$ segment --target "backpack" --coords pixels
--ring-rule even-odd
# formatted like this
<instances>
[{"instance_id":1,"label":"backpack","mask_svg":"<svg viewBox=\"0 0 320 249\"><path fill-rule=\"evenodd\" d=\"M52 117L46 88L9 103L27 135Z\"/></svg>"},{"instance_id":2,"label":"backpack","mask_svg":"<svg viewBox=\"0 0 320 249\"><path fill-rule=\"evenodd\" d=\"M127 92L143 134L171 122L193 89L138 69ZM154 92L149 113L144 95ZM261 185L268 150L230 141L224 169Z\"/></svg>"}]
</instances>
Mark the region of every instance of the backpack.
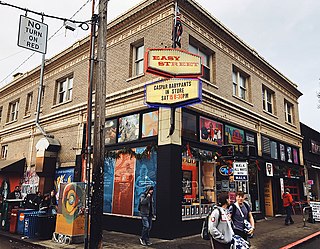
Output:
<instances>
[{"instance_id":1,"label":"backpack","mask_svg":"<svg viewBox=\"0 0 320 249\"><path fill-rule=\"evenodd\" d=\"M217 227L219 223L221 218L221 211L218 207L214 207L210 213L206 216L204 221L203 222L201 233L201 238L205 240L210 240L210 235L208 226L209 224L209 218L214 209L218 208L219 214L218 222Z\"/></svg>"}]
</instances>

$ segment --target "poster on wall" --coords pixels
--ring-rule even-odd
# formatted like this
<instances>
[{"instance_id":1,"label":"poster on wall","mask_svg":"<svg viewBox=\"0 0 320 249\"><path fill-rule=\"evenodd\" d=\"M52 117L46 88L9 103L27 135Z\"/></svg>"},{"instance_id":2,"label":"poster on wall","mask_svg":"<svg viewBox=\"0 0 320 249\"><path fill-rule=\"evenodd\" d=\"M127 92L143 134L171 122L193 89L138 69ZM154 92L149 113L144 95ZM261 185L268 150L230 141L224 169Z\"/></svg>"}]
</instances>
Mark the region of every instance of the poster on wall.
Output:
<instances>
[{"instance_id":1,"label":"poster on wall","mask_svg":"<svg viewBox=\"0 0 320 249\"><path fill-rule=\"evenodd\" d=\"M154 112L144 113L143 116L142 121L143 119L142 126L142 138L154 136L158 135L158 111L152 111Z\"/></svg>"},{"instance_id":2,"label":"poster on wall","mask_svg":"<svg viewBox=\"0 0 320 249\"><path fill-rule=\"evenodd\" d=\"M294 148L293 148L292 152L293 150L293 160L294 164L299 164L298 155L298 150Z\"/></svg>"},{"instance_id":3,"label":"poster on wall","mask_svg":"<svg viewBox=\"0 0 320 249\"><path fill-rule=\"evenodd\" d=\"M228 144L240 144L245 142L245 139L244 130L233 127L234 126L225 125L225 134L227 141Z\"/></svg>"},{"instance_id":4,"label":"poster on wall","mask_svg":"<svg viewBox=\"0 0 320 249\"><path fill-rule=\"evenodd\" d=\"M157 162L157 155L155 151L153 151L150 155L149 159L147 158L139 160L136 160L135 176L134 197L133 210L134 210L133 214L136 215L134 216L139 215L138 207L139 201L141 194L145 192L148 186L153 186L154 188L153 196L154 202L156 199L156 184ZM146 148L145 147L141 147L136 149L136 153L137 153L141 154Z\"/></svg>"},{"instance_id":5,"label":"poster on wall","mask_svg":"<svg viewBox=\"0 0 320 249\"><path fill-rule=\"evenodd\" d=\"M128 215L132 215L133 187L134 189L134 167L137 160L129 154L120 154L120 157L116 159L115 167L114 172L114 188L112 206L112 213L117 214Z\"/></svg>"},{"instance_id":6,"label":"poster on wall","mask_svg":"<svg viewBox=\"0 0 320 249\"><path fill-rule=\"evenodd\" d=\"M270 163L266 162L266 176L268 176L272 177L273 175L273 167L272 163Z\"/></svg>"},{"instance_id":7,"label":"poster on wall","mask_svg":"<svg viewBox=\"0 0 320 249\"><path fill-rule=\"evenodd\" d=\"M203 117L200 117L200 142L210 143L211 144L218 145L222 145L224 140L223 137L223 124L220 123Z\"/></svg>"},{"instance_id":8,"label":"poster on wall","mask_svg":"<svg viewBox=\"0 0 320 249\"><path fill-rule=\"evenodd\" d=\"M69 183L73 182L74 178L74 167L69 167L67 168L60 168L56 170L54 181L54 188L56 192L56 196L57 200L59 200L60 184L63 183Z\"/></svg>"},{"instance_id":9,"label":"poster on wall","mask_svg":"<svg viewBox=\"0 0 320 249\"><path fill-rule=\"evenodd\" d=\"M115 159L108 157L110 158L105 158L104 163L104 193L103 212L106 213L111 213L112 211L112 199L114 183L114 173Z\"/></svg>"},{"instance_id":10,"label":"poster on wall","mask_svg":"<svg viewBox=\"0 0 320 249\"><path fill-rule=\"evenodd\" d=\"M120 118L119 119L119 125L118 142L126 142L130 141L137 140L139 136L139 114L134 114L132 115L127 116Z\"/></svg>"},{"instance_id":11,"label":"poster on wall","mask_svg":"<svg viewBox=\"0 0 320 249\"><path fill-rule=\"evenodd\" d=\"M281 161L285 161L286 160L285 153L285 146L282 144L279 145L280 149L280 157Z\"/></svg>"},{"instance_id":12,"label":"poster on wall","mask_svg":"<svg viewBox=\"0 0 320 249\"><path fill-rule=\"evenodd\" d=\"M292 148L288 146L287 147L287 162L293 163L292 162Z\"/></svg>"},{"instance_id":13,"label":"poster on wall","mask_svg":"<svg viewBox=\"0 0 320 249\"><path fill-rule=\"evenodd\" d=\"M182 161L182 167L183 177L191 177L191 179L189 178L190 179L183 178L182 181L182 185L187 184L191 186L186 189L182 189L182 192L187 191L184 195L183 194L184 199L195 199L198 192L198 187L197 189L198 183L197 185L198 175L198 169L196 165L196 161L194 160L187 160L187 158L183 158ZM188 180L188 184L187 182Z\"/></svg>"},{"instance_id":14,"label":"poster on wall","mask_svg":"<svg viewBox=\"0 0 320 249\"><path fill-rule=\"evenodd\" d=\"M117 119L113 119L105 122L105 144L115 144L116 142L116 135L117 123Z\"/></svg>"}]
</instances>

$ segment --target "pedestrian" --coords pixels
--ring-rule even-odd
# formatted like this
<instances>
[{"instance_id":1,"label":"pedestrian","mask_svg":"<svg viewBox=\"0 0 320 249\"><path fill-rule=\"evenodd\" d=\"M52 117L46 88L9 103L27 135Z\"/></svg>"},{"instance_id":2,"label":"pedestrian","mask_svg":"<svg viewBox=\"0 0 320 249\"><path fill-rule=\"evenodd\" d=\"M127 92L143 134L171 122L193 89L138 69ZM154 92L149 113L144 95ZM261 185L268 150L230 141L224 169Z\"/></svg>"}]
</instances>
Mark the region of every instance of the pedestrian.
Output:
<instances>
[{"instance_id":1,"label":"pedestrian","mask_svg":"<svg viewBox=\"0 0 320 249\"><path fill-rule=\"evenodd\" d=\"M214 206L211 214L209 218L208 227L209 229L211 246L216 249L226 249L230 248L234 233L232 227L231 222L231 218L229 214L228 207L230 204L228 193L221 193L218 197L218 205Z\"/></svg>"},{"instance_id":2,"label":"pedestrian","mask_svg":"<svg viewBox=\"0 0 320 249\"><path fill-rule=\"evenodd\" d=\"M236 193L236 202L230 206L229 210L231 214L231 218L233 222L234 233L242 238L247 241L249 236L251 237L253 234L255 228L254 219L251 210L250 206L245 202L244 193L240 191Z\"/></svg>"},{"instance_id":3,"label":"pedestrian","mask_svg":"<svg viewBox=\"0 0 320 249\"><path fill-rule=\"evenodd\" d=\"M289 225L289 221L292 224L294 224L294 222L291 216L293 201L292 195L290 194L290 190L291 189L287 188L285 189L285 193L283 193L283 206L286 212L285 225Z\"/></svg>"},{"instance_id":4,"label":"pedestrian","mask_svg":"<svg viewBox=\"0 0 320 249\"><path fill-rule=\"evenodd\" d=\"M21 189L20 186L15 186L14 192L13 190L11 193L10 192L7 198L8 199L22 199Z\"/></svg>"},{"instance_id":5,"label":"pedestrian","mask_svg":"<svg viewBox=\"0 0 320 249\"><path fill-rule=\"evenodd\" d=\"M151 228L152 228L152 219L155 213L153 195L154 187L150 185L149 187L148 185L145 192L141 194L138 209L140 211L140 215L142 219L142 232L140 240L141 245L148 246L152 244L150 241L150 236L149 236Z\"/></svg>"}]
</instances>

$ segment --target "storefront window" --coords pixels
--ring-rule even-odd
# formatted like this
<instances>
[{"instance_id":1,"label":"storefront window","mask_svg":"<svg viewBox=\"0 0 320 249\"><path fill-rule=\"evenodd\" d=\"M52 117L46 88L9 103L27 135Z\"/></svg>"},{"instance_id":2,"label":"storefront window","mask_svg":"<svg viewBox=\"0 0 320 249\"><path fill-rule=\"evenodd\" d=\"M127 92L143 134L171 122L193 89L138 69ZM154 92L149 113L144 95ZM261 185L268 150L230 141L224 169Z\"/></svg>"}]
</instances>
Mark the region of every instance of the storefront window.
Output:
<instances>
[{"instance_id":1,"label":"storefront window","mask_svg":"<svg viewBox=\"0 0 320 249\"><path fill-rule=\"evenodd\" d=\"M216 163L212 160L213 158L213 153L209 151L194 149L197 155L204 158L196 158L190 155L186 155L189 153L183 153L182 158L182 191L183 195L182 206L182 219L184 220L200 218L207 214L211 211L213 205L216 201L215 186L215 167Z\"/></svg>"}]
</instances>

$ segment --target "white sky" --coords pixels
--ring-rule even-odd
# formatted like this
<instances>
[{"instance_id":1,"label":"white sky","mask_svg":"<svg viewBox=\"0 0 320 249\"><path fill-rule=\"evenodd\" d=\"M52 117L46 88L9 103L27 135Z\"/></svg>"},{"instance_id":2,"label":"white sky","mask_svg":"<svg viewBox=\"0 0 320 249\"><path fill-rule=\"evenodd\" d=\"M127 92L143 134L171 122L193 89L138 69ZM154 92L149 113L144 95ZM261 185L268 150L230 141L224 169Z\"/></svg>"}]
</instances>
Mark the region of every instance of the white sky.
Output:
<instances>
[{"instance_id":1,"label":"white sky","mask_svg":"<svg viewBox=\"0 0 320 249\"><path fill-rule=\"evenodd\" d=\"M316 95L320 90L320 0L314 0L222 0L197 0L203 7L246 43L255 50L279 71L296 84L303 95L299 100L300 121L320 132L320 111L317 107L319 103ZM41 64L41 54L36 53L16 71L16 68L34 52L17 46L19 20L19 16L26 12L6 6L0 5L1 40L0 47L0 87L12 80L12 74L19 72L25 72ZM90 20L92 0L65 1L61 0L50 1L36 0L5 0L4 2L39 12L60 17L69 18L88 1L87 5L72 19L81 21ZM58 53L89 34L89 31L82 31L78 29L74 32L61 29L48 43L46 58L49 58ZM141 1L137 0L110 0L108 6L108 20L113 19ZM44 21L49 27L49 38L63 25L62 21L45 17ZM28 12L28 17L41 20L39 16Z\"/></svg>"}]
</instances>

